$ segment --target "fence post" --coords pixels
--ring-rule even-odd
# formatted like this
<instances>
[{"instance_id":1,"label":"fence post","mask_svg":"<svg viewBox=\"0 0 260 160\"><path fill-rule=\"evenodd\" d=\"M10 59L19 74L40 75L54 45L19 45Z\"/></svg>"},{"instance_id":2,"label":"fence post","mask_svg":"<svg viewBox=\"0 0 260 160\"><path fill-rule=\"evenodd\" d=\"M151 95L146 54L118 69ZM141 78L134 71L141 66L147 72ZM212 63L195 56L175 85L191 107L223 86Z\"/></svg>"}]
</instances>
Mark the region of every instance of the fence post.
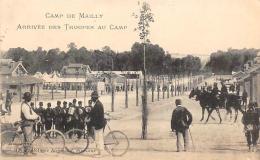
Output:
<instances>
[{"instance_id":1,"label":"fence post","mask_svg":"<svg viewBox=\"0 0 260 160\"><path fill-rule=\"evenodd\" d=\"M77 99L78 91L78 84L76 84L76 97Z\"/></svg>"},{"instance_id":2,"label":"fence post","mask_svg":"<svg viewBox=\"0 0 260 160\"><path fill-rule=\"evenodd\" d=\"M125 108L128 108L128 82L126 78L125 83Z\"/></svg>"},{"instance_id":3,"label":"fence post","mask_svg":"<svg viewBox=\"0 0 260 160\"><path fill-rule=\"evenodd\" d=\"M37 84L37 101L39 101L39 84Z\"/></svg>"},{"instance_id":4,"label":"fence post","mask_svg":"<svg viewBox=\"0 0 260 160\"><path fill-rule=\"evenodd\" d=\"M139 81L140 80L136 79L136 106L140 105L139 104L139 97L138 93L139 89Z\"/></svg>"},{"instance_id":5,"label":"fence post","mask_svg":"<svg viewBox=\"0 0 260 160\"><path fill-rule=\"evenodd\" d=\"M167 85L167 97L169 100L169 94L170 96L169 89L169 85Z\"/></svg>"},{"instance_id":6,"label":"fence post","mask_svg":"<svg viewBox=\"0 0 260 160\"><path fill-rule=\"evenodd\" d=\"M174 75L175 87L174 85L175 97L176 95L176 75Z\"/></svg>"},{"instance_id":7,"label":"fence post","mask_svg":"<svg viewBox=\"0 0 260 160\"><path fill-rule=\"evenodd\" d=\"M52 101L54 98L54 86L52 84L52 93L51 91L52 95Z\"/></svg>"},{"instance_id":8,"label":"fence post","mask_svg":"<svg viewBox=\"0 0 260 160\"><path fill-rule=\"evenodd\" d=\"M160 85L157 85L157 93L158 91L157 97L158 102L160 98Z\"/></svg>"},{"instance_id":9,"label":"fence post","mask_svg":"<svg viewBox=\"0 0 260 160\"><path fill-rule=\"evenodd\" d=\"M111 112L114 112L114 102L115 94L114 96L115 93L114 80L112 79L111 87L112 91L111 93L112 97L111 96L112 100L111 107Z\"/></svg>"},{"instance_id":10,"label":"fence post","mask_svg":"<svg viewBox=\"0 0 260 160\"><path fill-rule=\"evenodd\" d=\"M65 82L64 85L64 97L66 100L67 96L67 82Z\"/></svg>"}]
</instances>

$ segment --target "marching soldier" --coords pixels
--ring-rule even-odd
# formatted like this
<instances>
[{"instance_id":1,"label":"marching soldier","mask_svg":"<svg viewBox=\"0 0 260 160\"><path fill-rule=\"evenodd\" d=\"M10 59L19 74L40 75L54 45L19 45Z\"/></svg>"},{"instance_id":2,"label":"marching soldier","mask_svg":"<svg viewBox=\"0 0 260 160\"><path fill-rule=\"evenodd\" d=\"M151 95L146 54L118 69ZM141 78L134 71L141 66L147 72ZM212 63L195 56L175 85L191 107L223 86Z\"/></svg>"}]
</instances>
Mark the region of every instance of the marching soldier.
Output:
<instances>
[{"instance_id":1,"label":"marching soldier","mask_svg":"<svg viewBox=\"0 0 260 160\"><path fill-rule=\"evenodd\" d=\"M45 128L46 130L50 130L52 126L53 114L53 109L51 107L51 103L47 103L47 108L44 115L46 121L45 122Z\"/></svg>"}]
</instances>

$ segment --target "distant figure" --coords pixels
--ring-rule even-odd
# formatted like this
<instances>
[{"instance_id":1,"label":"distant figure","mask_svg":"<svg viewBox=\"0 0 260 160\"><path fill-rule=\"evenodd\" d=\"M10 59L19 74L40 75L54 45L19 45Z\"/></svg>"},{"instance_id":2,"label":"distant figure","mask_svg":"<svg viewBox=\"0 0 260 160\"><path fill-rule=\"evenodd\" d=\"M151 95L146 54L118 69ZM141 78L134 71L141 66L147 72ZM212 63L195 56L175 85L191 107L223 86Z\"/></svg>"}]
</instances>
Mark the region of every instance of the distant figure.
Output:
<instances>
[{"instance_id":1,"label":"distant figure","mask_svg":"<svg viewBox=\"0 0 260 160\"><path fill-rule=\"evenodd\" d=\"M12 100L13 97L9 90L7 90L6 95L6 101L5 106L6 110L10 113L8 114L11 114L11 110Z\"/></svg>"},{"instance_id":2,"label":"distant figure","mask_svg":"<svg viewBox=\"0 0 260 160\"><path fill-rule=\"evenodd\" d=\"M229 88L229 91L234 93L235 91L235 85L233 84L231 84Z\"/></svg>"},{"instance_id":3,"label":"distant figure","mask_svg":"<svg viewBox=\"0 0 260 160\"><path fill-rule=\"evenodd\" d=\"M189 127L192 122L192 116L191 114L185 107L181 106L181 101L180 99L176 99L175 104L176 104L176 108L173 110L171 122L171 128L174 133L174 131L176 132L177 140L177 152L180 152L182 147L181 144L181 138L183 138L184 142L184 151L187 151L189 146L189 136L188 131L189 133Z\"/></svg>"},{"instance_id":4,"label":"distant figure","mask_svg":"<svg viewBox=\"0 0 260 160\"><path fill-rule=\"evenodd\" d=\"M242 92L242 96L243 106L247 107L245 106L247 106L247 102L248 94L246 90L244 88L243 94Z\"/></svg>"},{"instance_id":5,"label":"distant figure","mask_svg":"<svg viewBox=\"0 0 260 160\"><path fill-rule=\"evenodd\" d=\"M245 135L246 136L249 149L249 152L256 152L257 148L256 149L258 139L259 137L259 124L260 124L259 120L259 116L260 116L255 107L256 107L257 104L255 103L249 103L249 108L247 112L243 115L242 121L244 125Z\"/></svg>"}]
</instances>

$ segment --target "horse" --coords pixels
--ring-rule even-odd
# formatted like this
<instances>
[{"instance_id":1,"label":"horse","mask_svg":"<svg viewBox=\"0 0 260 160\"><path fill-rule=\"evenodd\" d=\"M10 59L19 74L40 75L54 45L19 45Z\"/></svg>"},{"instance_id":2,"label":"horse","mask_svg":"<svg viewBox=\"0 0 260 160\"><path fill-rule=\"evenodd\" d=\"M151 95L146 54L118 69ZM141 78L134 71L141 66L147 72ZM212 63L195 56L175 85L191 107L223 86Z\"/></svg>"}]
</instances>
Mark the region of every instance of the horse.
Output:
<instances>
[{"instance_id":1,"label":"horse","mask_svg":"<svg viewBox=\"0 0 260 160\"><path fill-rule=\"evenodd\" d=\"M196 90L192 90L189 95L189 97L190 99L194 97L195 95L196 97L195 99L197 102L198 100L202 109L202 117L200 121L203 121L204 119L205 108L208 112L209 114L210 107L209 109L208 101L206 99L204 94L201 90L197 89ZM215 118L211 116L210 116L214 121L215 119Z\"/></svg>"},{"instance_id":2,"label":"horse","mask_svg":"<svg viewBox=\"0 0 260 160\"><path fill-rule=\"evenodd\" d=\"M238 95L232 94L228 94L227 97L227 101L226 105L227 115L226 113L227 117L229 113L230 115L230 121L232 118L232 107L235 111L235 115L234 124L237 121L238 113L239 110L243 115L245 111L242 110L242 108L241 101L242 101L240 96Z\"/></svg>"}]
</instances>

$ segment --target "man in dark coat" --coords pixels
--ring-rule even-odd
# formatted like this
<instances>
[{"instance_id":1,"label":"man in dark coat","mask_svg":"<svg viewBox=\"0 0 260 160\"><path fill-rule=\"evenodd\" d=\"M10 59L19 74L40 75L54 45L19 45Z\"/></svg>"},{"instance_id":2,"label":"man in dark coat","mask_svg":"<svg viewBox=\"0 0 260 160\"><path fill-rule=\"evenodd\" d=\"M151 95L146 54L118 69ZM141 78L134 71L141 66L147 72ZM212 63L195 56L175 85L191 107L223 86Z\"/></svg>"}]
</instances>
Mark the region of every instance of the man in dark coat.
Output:
<instances>
[{"instance_id":1,"label":"man in dark coat","mask_svg":"<svg viewBox=\"0 0 260 160\"><path fill-rule=\"evenodd\" d=\"M244 88L243 94L242 92L242 96L243 106L247 106L247 102L248 94L246 90Z\"/></svg>"},{"instance_id":2,"label":"man in dark coat","mask_svg":"<svg viewBox=\"0 0 260 160\"><path fill-rule=\"evenodd\" d=\"M67 130L67 123L66 118L68 110L67 106L67 102L65 101L63 101L63 108L62 106L63 114L63 121L62 125L63 123L63 128L66 133Z\"/></svg>"},{"instance_id":3,"label":"man in dark coat","mask_svg":"<svg viewBox=\"0 0 260 160\"><path fill-rule=\"evenodd\" d=\"M182 147L181 144L181 138L183 138L184 142L184 151L187 151L189 146L189 127L192 122L192 116L191 114L185 107L181 106L181 101L180 99L176 99L175 104L176 104L176 108L173 110L171 122L171 128L174 133L174 131L176 132L177 140L177 152L180 152Z\"/></svg>"},{"instance_id":4,"label":"man in dark coat","mask_svg":"<svg viewBox=\"0 0 260 160\"><path fill-rule=\"evenodd\" d=\"M39 102L39 107L34 111L40 116L41 120L42 123L38 123L36 127L36 132L37 136L40 136L44 129L45 119L44 115L45 109L43 107L43 102Z\"/></svg>"},{"instance_id":5,"label":"man in dark coat","mask_svg":"<svg viewBox=\"0 0 260 160\"><path fill-rule=\"evenodd\" d=\"M54 119L55 129L60 130L58 131L64 132L63 123L63 117L64 113L62 108L61 105L61 101L57 101L57 105L54 109L53 111L54 113Z\"/></svg>"},{"instance_id":6,"label":"man in dark coat","mask_svg":"<svg viewBox=\"0 0 260 160\"><path fill-rule=\"evenodd\" d=\"M248 111L243 115L242 121L244 125L245 135L246 136L249 149L249 152L256 152L257 148L256 147L259 136L259 123L260 125L259 118L260 116L258 112L255 107L256 107L257 104L255 103L250 103L248 107L249 107Z\"/></svg>"},{"instance_id":7,"label":"man in dark coat","mask_svg":"<svg viewBox=\"0 0 260 160\"><path fill-rule=\"evenodd\" d=\"M45 127L46 131L51 129L52 126L53 116L54 118L53 113L53 109L51 107L51 103L47 103L47 109L46 109L44 114L45 120Z\"/></svg>"},{"instance_id":8,"label":"man in dark coat","mask_svg":"<svg viewBox=\"0 0 260 160\"><path fill-rule=\"evenodd\" d=\"M95 91L91 93L91 98L93 107L90 113L91 125L93 127L95 136L95 140L98 151L98 154L101 155L104 151L104 144L103 133L103 129L105 126L106 122L104 116L104 111L103 104L97 99L99 98L98 93L99 92Z\"/></svg>"}]
</instances>

